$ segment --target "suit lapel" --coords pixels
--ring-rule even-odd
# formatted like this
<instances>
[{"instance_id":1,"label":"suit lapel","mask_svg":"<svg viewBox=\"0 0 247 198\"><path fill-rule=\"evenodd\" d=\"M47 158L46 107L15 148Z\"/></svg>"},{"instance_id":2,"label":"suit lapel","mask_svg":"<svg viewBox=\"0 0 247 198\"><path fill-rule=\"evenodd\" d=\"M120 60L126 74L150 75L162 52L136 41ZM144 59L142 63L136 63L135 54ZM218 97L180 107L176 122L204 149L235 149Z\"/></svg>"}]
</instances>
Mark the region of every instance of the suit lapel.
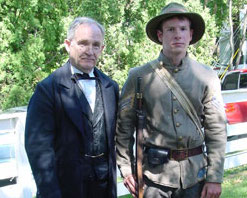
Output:
<instances>
[{"instance_id":1,"label":"suit lapel","mask_svg":"<svg viewBox=\"0 0 247 198\"><path fill-rule=\"evenodd\" d=\"M66 112L70 118L77 128L82 132L84 127L88 128L89 127L83 125L88 125L88 122L85 122L85 118L84 120L83 117L89 119L88 108L89 105L84 95L79 89L79 88L76 84L71 78L70 63L69 65L69 61L65 66L64 70L61 76L59 81L61 98L64 108ZM81 93L79 96L79 90Z\"/></svg>"},{"instance_id":2,"label":"suit lapel","mask_svg":"<svg viewBox=\"0 0 247 198\"><path fill-rule=\"evenodd\" d=\"M75 125L84 135L89 136L87 133L91 127L90 125L92 113L89 105L85 96L80 89L76 84L71 78L70 63L68 62L65 66L63 71L61 77L59 77L59 83L61 98L64 108L67 114ZM95 76L98 77L99 81L102 91L102 96L105 114L106 133L108 137L111 137L111 124L114 121L116 108L112 105L116 103L116 99L115 95L114 88L107 78L105 78L97 68L95 68Z\"/></svg>"},{"instance_id":3,"label":"suit lapel","mask_svg":"<svg viewBox=\"0 0 247 198\"><path fill-rule=\"evenodd\" d=\"M77 97L78 100L82 109L83 114L85 115L90 122L92 122L92 115L93 117L92 111L88 102L88 101L85 96L83 92L79 87L77 83L75 83L75 90Z\"/></svg>"}]
</instances>

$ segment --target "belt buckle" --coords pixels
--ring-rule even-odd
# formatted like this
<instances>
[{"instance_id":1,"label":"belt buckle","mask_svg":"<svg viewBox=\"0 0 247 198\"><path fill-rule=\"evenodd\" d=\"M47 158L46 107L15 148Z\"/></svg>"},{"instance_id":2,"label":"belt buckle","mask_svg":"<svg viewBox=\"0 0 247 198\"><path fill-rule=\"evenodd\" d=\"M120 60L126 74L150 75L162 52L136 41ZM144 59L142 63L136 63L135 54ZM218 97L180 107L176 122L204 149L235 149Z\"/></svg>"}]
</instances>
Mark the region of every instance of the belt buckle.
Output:
<instances>
[{"instance_id":1,"label":"belt buckle","mask_svg":"<svg viewBox=\"0 0 247 198\"><path fill-rule=\"evenodd\" d=\"M182 161L188 159L189 155L189 153L188 149L179 149L177 150L173 150L171 153L171 159L175 159L177 161ZM173 156L172 153L175 153Z\"/></svg>"}]
</instances>

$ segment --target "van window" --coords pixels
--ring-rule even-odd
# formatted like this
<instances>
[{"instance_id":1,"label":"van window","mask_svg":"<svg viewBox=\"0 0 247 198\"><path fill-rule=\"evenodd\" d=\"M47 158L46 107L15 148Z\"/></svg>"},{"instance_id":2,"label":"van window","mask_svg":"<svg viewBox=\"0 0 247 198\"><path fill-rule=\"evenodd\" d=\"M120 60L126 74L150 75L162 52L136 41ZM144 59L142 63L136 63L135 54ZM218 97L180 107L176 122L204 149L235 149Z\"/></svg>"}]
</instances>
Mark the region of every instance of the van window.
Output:
<instances>
[{"instance_id":1,"label":"van window","mask_svg":"<svg viewBox=\"0 0 247 198\"><path fill-rule=\"evenodd\" d=\"M243 73L245 74L241 74L240 77L240 83L239 87L242 88L247 88L247 73Z\"/></svg>"},{"instance_id":2,"label":"van window","mask_svg":"<svg viewBox=\"0 0 247 198\"><path fill-rule=\"evenodd\" d=\"M222 90L233 90L238 88L238 82L239 76L239 72L235 72L237 73L233 73L226 76L223 82L222 86Z\"/></svg>"}]
</instances>

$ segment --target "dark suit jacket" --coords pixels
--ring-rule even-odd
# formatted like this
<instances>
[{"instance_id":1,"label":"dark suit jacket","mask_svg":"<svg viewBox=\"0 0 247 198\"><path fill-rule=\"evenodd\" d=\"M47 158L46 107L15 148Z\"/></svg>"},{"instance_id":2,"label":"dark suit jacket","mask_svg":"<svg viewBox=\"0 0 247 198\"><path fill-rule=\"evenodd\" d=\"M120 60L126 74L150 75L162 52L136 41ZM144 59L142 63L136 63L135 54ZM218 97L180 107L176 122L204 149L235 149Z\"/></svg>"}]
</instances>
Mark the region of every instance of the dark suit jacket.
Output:
<instances>
[{"instance_id":1,"label":"dark suit jacket","mask_svg":"<svg viewBox=\"0 0 247 198\"><path fill-rule=\"evenodd\" d=\"M92 128L87 112L89 107L84 95L84 102L79 100L76 90L76 85L71 79L71 71L69 61L64 66L58 69L37 85L37 87L30 101L28 108L25 133L25 146L29 160L38 189L42 197L47 198L79 198L81 189L80 182L82 177L87 171L82 159L84 143L88 138L87 134ZM118 84L112 80L95 67L95 74L99 79L101 86L105 113L105 117L107 141L107 145L109 157L109 179L110 183L109 190L109 197L116 198L116 174L115 143L114 139L115 133L118 96Z\"/></svg>"}]
</instances>

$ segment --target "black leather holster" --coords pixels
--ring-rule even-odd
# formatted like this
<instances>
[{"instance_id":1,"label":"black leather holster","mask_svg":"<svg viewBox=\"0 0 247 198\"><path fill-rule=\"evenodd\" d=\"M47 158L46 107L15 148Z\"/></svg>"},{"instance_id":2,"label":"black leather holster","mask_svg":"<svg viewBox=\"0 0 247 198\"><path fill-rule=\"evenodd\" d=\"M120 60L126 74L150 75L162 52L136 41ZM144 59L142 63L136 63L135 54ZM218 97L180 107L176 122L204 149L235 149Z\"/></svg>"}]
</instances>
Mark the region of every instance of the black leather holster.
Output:
<instances>
[{"instance_id":1,"label":"black leather holster","mask_svg":"<svg viewBox=\"0 0 247 198\"><path fill-rule=\"evenodd\" d=\"M146 147L145 152L147 155L147 157L149 165L154 166L160 165L168 162L169 160L169 150L167 149L151 148L147 148Z\"/></svg>"}]
</instances>

